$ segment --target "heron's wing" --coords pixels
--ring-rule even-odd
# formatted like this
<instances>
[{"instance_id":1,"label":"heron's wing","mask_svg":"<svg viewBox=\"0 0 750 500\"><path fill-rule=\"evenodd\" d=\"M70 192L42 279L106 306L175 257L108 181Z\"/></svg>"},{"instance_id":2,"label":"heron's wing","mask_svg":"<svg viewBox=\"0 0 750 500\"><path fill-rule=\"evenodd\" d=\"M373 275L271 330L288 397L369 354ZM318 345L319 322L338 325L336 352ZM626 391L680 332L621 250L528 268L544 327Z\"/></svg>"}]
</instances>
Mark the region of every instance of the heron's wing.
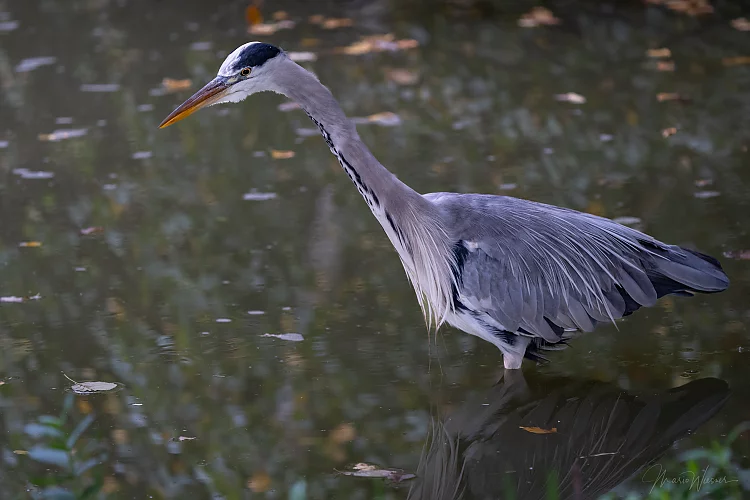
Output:
<instances>
[{"instance_id":1,"label":"heron's wing","mask_svg":"<svg viewBox=\"0 0 750 500\"><path fill-rule=\"evenodd\" d=\"M553 342L559 341L565 328L591 331L597 322L612 321L630 313L641 306L652 306L658 297L669 293L714 292L728 287L728 279L715 259L692 251L662 243L640 232L603 218L566 209L509 197L482 195L462 195L450 193L434 193L424 196L441 209L455 242L454 249L460 281L455 306L486 314L503 330L529 334Z\"/></svg>"}]
</instances>

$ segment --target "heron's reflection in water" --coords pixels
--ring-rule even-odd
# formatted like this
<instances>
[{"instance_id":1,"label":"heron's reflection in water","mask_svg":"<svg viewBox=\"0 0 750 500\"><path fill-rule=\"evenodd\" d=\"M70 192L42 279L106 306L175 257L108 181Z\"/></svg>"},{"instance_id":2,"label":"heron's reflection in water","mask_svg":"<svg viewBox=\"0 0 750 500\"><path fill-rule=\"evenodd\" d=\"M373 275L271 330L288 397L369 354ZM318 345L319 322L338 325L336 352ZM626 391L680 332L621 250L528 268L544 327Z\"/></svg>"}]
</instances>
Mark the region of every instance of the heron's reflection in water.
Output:
<instances>
[{"instance_id":1,"label":"heron's reflection in water","mask_svg":"<svg viewBox=\"0 0 750 500\"><path fill-rule=\"evenodd\" d=\"M656 394L636 396L608 383L536 376L526 380L520 370L508 370L501 381L479 400L467 402L434 426L418 468L417 477L409 492L409 500L484 499L511 498L522 500L555 498L576 500L596 498L610 490L664 453L675 441L688 434L707 421L722 407L729 395L728 385L719 379L707 378Z\"/></svg>"}]
</instances>

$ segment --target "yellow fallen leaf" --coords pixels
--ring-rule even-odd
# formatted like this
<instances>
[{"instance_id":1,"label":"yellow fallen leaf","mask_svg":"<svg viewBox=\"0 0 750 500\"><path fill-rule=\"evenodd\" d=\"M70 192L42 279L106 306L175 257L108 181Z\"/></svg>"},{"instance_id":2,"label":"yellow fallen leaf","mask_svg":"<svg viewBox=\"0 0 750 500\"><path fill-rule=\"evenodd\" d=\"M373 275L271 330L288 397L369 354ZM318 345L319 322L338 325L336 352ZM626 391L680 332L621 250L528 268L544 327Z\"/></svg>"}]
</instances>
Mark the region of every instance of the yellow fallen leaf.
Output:
<instances>
[{"instance_id":1,"label":"yellow fallen leaf","mask_svg":"<svg viewBox=\"0 0 750 500\"><path fill-rule=\"evenodd\" d=\"M246 21L249 26L260 24L263 22L263 17L257 5L251 5L246 8L245 13Z\"/></svg>"},{"instance_id":2,"label":"yellow fallen leaf","mask_svg":"<svg viewBox=\"0 0 750 500\"><path fill-rule=\"evenodd\" d=\"M295 152L293 151L275 150L271 150L271 157L274 159L287 159L292 158L295 156Z\"/></svg>"},{"instance_id":3,"label":"yellow fallen leaf","mask_svg":"<svg viewBox=\"0 0 750 500\"><path fill-rule=\"evenodd\" d=\"M671 57L671 52L669 48L657 48L655 49L649 49L647 52L647 56L653 58L667 58Z\"/></svg>"},{"instance_id":4,"label":"yellow fallen leaf","mask_svg":"<svg viewBox=\"0 0 750 500\"><path fill-rule=\"evenodd\" d=\"M28 451L24 450L14 450L13 453L19 455L27 455L28 453Z\"/></svg>"},{"instance_id":5,"label":"yellow fallen leaf","mask_svg":"<svg viewBox=\"0 0 750 500\"><path fill-rule=\"evenodd\" d=\"M266 491L270 488L271 480L270 476L266 472L262 471L256 473L248 480L247 485L249 489L256 493L261 493Z\"/></svg>"},{"instance_id":6,"label":"yellow fallen leaf","mask_svg":"<svg viewBox=\"0 0 750 500\"><path fill-rule=\"evenodd\" d=\"M534 7L531 11L521 16L521 17L518 21L518 26L526 28L531 28L546 25L556 25L561 23L561 20L555 16L550 10L543 7Z\"/></svg>"},{"instance_id":7,"label":"yellow fallen leaf","mask_svg":"<svg viewBox=\"0 0 750 500\"><path fill-rule=\"evenodd\" d=\"M400 125L401 121L400 117L396 114L392 112L379 112L381 113L376 113L367 117L367 121L370 123L373 123L385 126L395 126Z\"/></svg>"},{"instance_id":8,"label":"yellow fallen leaf","mask_svg":"<svg viewBox=\"0 0 750 500\"><path fill-rule=\"evenodd\" d=\"M175 92L188 89L192 86L192 81L189 79L180 79L164 78L162 81L162 85L167 92Z\"/></svg>"},{"instance_id":9,"label":"yellow fallen leaf","mask_svg":"<svg viewBox=\"0 0 750 500\"><path fill-rule=\"evenodd\" d=\"M26 242L21 242L19 243L19 247L28 247L32 248L41 247L42 243L38 241L28 241Z\"/></svg>"},{"instance_id":10,"label":"yellow fallen leaf","mask_svg":"<svg viewBox=\"0 0 750 500\"><path fill-rule=\"evenodd\" d=\"M328 18L323 21L321 25L323 29L336 29L344 27L349 27L353 25L353 20L348 18Z\"/></svg>"},{"instance_id":11,"label":"yellow fallen leaf","mask_svg":"<svg viewBox=\"0 0 750 500\"><path fill-rule=\"evenodd\" d=\"M536 434L546 434L557 433L557 429L558 428L554 427L550 429L545 429L538 427L533 426L527 427L523 426L519 426L519 428L531 433Z\"/></svg>"},{"instance_id":12,"label":"yellow fallen leaf","mask_svg":"<svg viewBox=\"0 0 750 500\"><path fill-rule=\"evenodd\" d=\"M677 133L677 129L675 127L672 127L662 130L662 136L665 138L669 137Z\"/></svg>"},{"instance_id":13,"label":"yellow fallen leaf","mask_svg":"<svg viewBox=\"0 0 750 500\"><path fill-rule=\"evenodd\" d=\"M658 94L657 95L657 101L661 102L675 100L680 100L681 98L679 94L675 93L660 93Z\"/></svg>"},{"instance_id":14,"label":"yellow fallen leaf","mask_svg":"<svg viewBox=\"0 0 750 500\"><path fill-rule=\"evenodd\" d=\"M264 36L271 35L278 31L277 23L258 23L256 24L251 24L248 28L248 33L255 35L259 35Z\"/></svg>"},{"instance_id":15,"label":"yellow fallen leaf","mask_svg":"<svg viewBox=\"0 0 750 500\"><path fill-rule=\"evenodd\" d=\"M399 85L413 85L417 83L419 79L419 73L411 70L399 68L390 68L385 70L385 74L387 79Z\"/></svg>"},{"instance_id":16,"label":"yellow fallen leaf","mask_svg":"<svg viewBox=\"0 0 750 500\"><path fill-rule=\"evenodd\" d=\"M404 50L418 47L418 41L411 39L396 40L394 35L390 33L382 35L375 35L363 37L358 41L346 47L336 49L334 51L350 55L360 55L375 52L393 51Z\"/></svg>"},{"instance_id":17,"label":"yellow fallen leaf","mask_svg":"<svg viewBox=\"0 0 750 500\"><path fill-rule=\"evenodd\" d=\"M729 57L721 59L724 66L734 66L745 65L750 64L750 56L737 56L735 57Z\"/></svg>"},{"instance_id":18,"label":"yellow fallen leaf","mask_svg":"<svg viewBox=\"0 0 750 500\"><path fill-rule=\"evenodd\" d=\"M747 18L741 17L743 18L738 18L731 21L731 26L736 29L740 31L750 31L750 22Z\"/></svg>"}]
</instances>

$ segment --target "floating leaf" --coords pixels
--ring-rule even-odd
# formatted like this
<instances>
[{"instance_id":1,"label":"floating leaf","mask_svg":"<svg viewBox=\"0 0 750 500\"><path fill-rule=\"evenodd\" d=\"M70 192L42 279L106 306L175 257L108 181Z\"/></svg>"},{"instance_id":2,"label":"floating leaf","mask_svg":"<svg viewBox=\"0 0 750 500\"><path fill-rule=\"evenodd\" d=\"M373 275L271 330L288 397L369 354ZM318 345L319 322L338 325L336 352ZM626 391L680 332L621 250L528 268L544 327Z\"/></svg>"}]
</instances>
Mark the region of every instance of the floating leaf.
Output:
<instances>
[{"instance_id":1,"label":"floating leaf","mask_svg":"<svg viewBox=\"0 0 750 500\"><path fill-rule=\"evenodd\" d=\"M662 136L665 138L669 137L677 133L677 128L673 127L671 127L662 130Z\"/></svg>"},{"instance_id":2,"label":"floating leaf","mask_svg":"<svg viewBox=\"0 0 750 500\"><path fill-rule=\"evenodd\" d=\"M729 67L733 66L746 65L750 64L750 56L737 56L735 57L728 57L722 59L722 64Z\"/></svg>"},{"instance_id":3,"label":"floating leaf","mask_svg":"<svg viewBox=\"0 0 750 500\"><path fill-rule=\"evenodd\" d=\"M731 21L731 26L736 29L740 31L750 31L750 22L747 18L741 17L743 18L738 18Z\"/></svg>"},{"instance_id":4,"label":"floating leaf","mask_svg":"<svg viewBox=\"0 0 750 500\"><path fill-rule=\"evenodd\" d=\"M18 246L21 247L37 248L42 246L42 243L38 241L28 241L24 242L20 242Z\"/></svg>"},{"instance_id":5,"label":"floating leaf","mask_svg":"<svg viewBox=\"0 0 750 500\"><path fill-rule=\"evenodd\" d=\"M82 92L105 93L109 93L118 91L120 89L120 85L115 83L110 84L84 84L79 87Z\"/></svg>"},{"instance_id":6,"label":"floating leaf","mask_svg":"<svg viewBox=\"0 0 750 500\"><path fill-rule=\"evenodd\" d=\"M364 463L359 463L352 466L352 471L336 471L341 474L350 476L372 478L381 478L395 482L399 482L417 477L413 474L407 473L400 469L382 468Z\"/></svg>"},{"instance_id":7,"label":"floating leaf","mask_svg":"<svg viewBox=\"0 0 750 500\"><path fill-rule=\"evenodd\" d=\"M117 383L107 382L91 381L93 382L85 382L77 383L71 387L72 391L79 394L86 394L98 392L106 392L114 389L118 387Z\"/></svg>"},{"instance_id":8,"label":"floating leaf","mask_svg":"<svg viewBox=\"0 0 750 500\"><path fill-rule=\"evenodd\" d=\"M35 57L21 60L15 68L15 71L18 73L29 72L43 66L54 64L58 60L54 57Z\"/></svg>"},{"instance_id":9,"label":"floating leaf","mask_svg":"<svg viewBox=\"0 0 750 500\"><path fill-rule=\"evenodd\" d=\"M384 35L375 35L363 37L358 41L353 44L346 47L336 49L336 52L352 55L359 55L376 52L405 50L418 47L418 41L411 39L396 40L394 34L386 34Z\"/></svg>"},{"instance_id":10,"label":"floating leaf","mask_svg":"<svg viewBox=\"0 0 750 500\"><path fill-rule=\"evenodd\" d=\"M700 199L706 199L720 196L721 193L718 191L699 191L694 193L694 197Z\"/></svg>"},{"instance_id":11,"label":"floating leaf","mask_svg":"<svg viewBox=\"0 0 750 500\"><path fill-rule=\"evenodd\" d=\"M247 487L251 490L256 493L261 493L266 491L270 488L271 482L271 478L266 472L262 471L256 473L249 479L247 483Z\"/></svg>"},{"instance_id":12,"label":"floating leaf","mask_svg":"<svg viewBox=\"0 0 750 500\"><path fill-rule=\"evenodd\" d=\"M246 21L249 26L260 24L263 22L263 17L258 6L256 5L249 5L245 11L245 15Z\"/></svg>"},{"instance_id":13,"label":"floating leaf","mask_svg":"<svg viewBox=\"0 0 750 500\"><path fill-rule=\"evenodd\" d=\"M535 434L548 434L557 433L557 429L558 428L554 427L550 429L544 429L539 427L531 426L528 427L524 426L519 426L519 428L528 432Z\"/></svg>"},{"instance_id":14,"label":"floating leaf","mask_svg":"<svg viewBox=\"0 0 750 500\"><path fill-rule=\"evenodd\" d=\"M271 158L276 159L289 159L294 157L295 156L295 152L294 151L282 150L271 150L270 152Z\"/></svg>"},{"instance_id":15,"label":"floating leaf","mask_svg":"<svg viewBox=\"0 0 750 500\"><path fill-rule=\"evenodd\" d=\"M549 9L542 7L534 7L531 11L521 16L517 23L519 27L528 28L543 26L556 25L561 23L561 20L555 16Z\"/></svg>"},{"instance_id":16,"label":"floating leaf","mask_svg":"<svg viewBox=\"0 0 750 500\"><path fill-rule=\"evenodd\" d=\"M586 98L579 94L571 92L567 92L569 93L555 95L556 100L566 102L570 102L576 104L582 104L586 102Z\"/></svg>"},{"instance_id":17,"label":"floating leaf","mask_svg":"<svg viewBox=\"0 0 750 500\"><path fill-rule=\"evenodd\" d=\"M290 29L294 27L295 23L289 20L284 20L274 23L261 23L248 26L248 33L255 35L267 36L275 33L280 30L285 29Z\"/></svg>"},{"instance_id":18,"label":"floating leaf","mask_svg":"<svg viewBox=\"0 0 750 500\"><path fill-rule=\"evenodd\" d=\"M91 226L93 227L88 227L83 229L79 232L83 235L89 235L102 232L104 231L104 228L100 226Z\"/></svg>"},{"instance_id":19,"label":"floating leaf","mask_svg":"<svg viewBox=\"0 0 750 500\"><path fill-rule=\"evenodd\" d=\"M671 50L668 48L657 48L655 49L649 49L647 52L647 56L653 58L667 58L671 57Z\"/></svg>"},{"instance_id":20,"label":"floating leaf","mask_svg":"<svg viewBox=\"0 0 750 500\"><path fill-rule=\"evenodd\" d=\"M658 61L656 67L657 71L667 72L671 72L675 70L675 64L672 60L668 60L666 61Z\"/></svg>"},{"instance_id":21,"label":"floating leaf","mask_svg":"<svg viewBox=\"0 0 750 500\"><path fill-rule=\"evenodd\" d=\"M340 444L353 441L356 436L356 432L354 426L350 423L342 423L329 434L329 438L335 443Z\"/></svg>"},{"instance_id":22,"label":"floating leaf","mask_svg":"<svg viewBox=\"0 0 750 500\"><path fill-rule=\"evenodd\" d=\"M250 191L252 192L246 193L243 196L243 200L250 201L264 201L277 198L276 193L270 192L267 193Z\"/></svg>"},{"instance_id":23,"label":"floating leaf","mask_svg":"<svg viewBox=\"0 0 750 500\"><path fill-rule=\"evenodd\" d=\"M687 100L676 93L658 93L657 96L657 101L660 102L678 100L684 101Z\"/></svg>"},{"instance_id":24,"label":"floating leaf","mask_svg":"<svg viewBox=\"0 0 750 500\"><path fill-rule=\"evenodd\" d=\"M13 453L19 455L28 455L29 452L25 450L20 450L21 449L17 450L13 450Z\"/></svg>"},{"instance_id":25,"label":"floating leaf","mask_svg":"<svg viewBox=\"0 0 750 500\"><path fill-rule=\"evenodd\" d=\"M325 16L317 14L316 15L312 15L308 17L308 22L312 24L321 24L325 21Z\"/></svg>"},{"instance_id":26,"label":"floating leaf","mask_svg":"<svg viewBox=\"0 0 750 500\"><path fill-rule=\"evenodd\" d=\"M412 85L416 84L419 80L420 76L418 72L407 69L397 68L385 69L385 74L387 79L399 85Z\"/></svg>"},{"instance_id":27,"label":"floating leaf","mask_svg":"<svg viewBox=\"0 0 750 500\"><path fill-rule=\"evenodd\" d=\"M179 436L178 441L182 442L183 441L191 441L197 439L196 437Z\"/></svg>"},{"instance_id":28,"label":"floating leaf","mask_svg":"<svg viewBox=\"0 0 750 500\"><path fill-rule=\"evenodd\" d=\"M336 29L344 27L350 27L354 24L352 19L348 18L328 18L323 20L321 24L322 28L327 29Z\"/></svg>"},{"instance_id":29,"label":"floating leaf","mask_svg":"<svg viewBox=\"0 0 750 500\"><path fill-rule=\"evenodd\" d=\"M286 11L277 11L272 14L272 18L276 21L278 21L288 19L289 15Z\"/></svg>"},{"instance_id":30,"label":"floating leaf","mask_svg":"<svg viewBox=\"0 0 750 500\"><path fill-rule=\"evenodd\" d=\"M621 216L612 220L619 224L630 226L637 225L642 222L640 218L632 216Z\"/></svg>"},{"instance_id":31,"label":"floating leaf","mask_svg":"<svg viewBox=\"0 0 750 500\"><path fill-rule=\"evenodd\" d=\"M283 340L295 342L303 341L304 337L299 333L295 333L273 334L266 333L260 336L263 337L270 337L277 338Z\"/></svg>"},{"instance_id":32,"label":"floating leaf","mask_svg":"<svg viewBox=\"0 0 750 500\"><path fill-rule=\"evenodd\" d=\"M25 168L17 168L12 171L12 173L19 176L23 179L48 179L53 178L55 174L53 172L41 171L31 171Z\"/></svg>"},{"instance_id":33,"label":"floating leaf","mask_svg":"<svg viewBox=\"0 0 750 500\"><path fill-rule=\"evenodd\" d=\"M162 86L166 92L176 92L188 89L192 87L192 81L189 79L180 79L164 78L162 81Z\"/></svg>"},{"instance_id":34,"label":"floating leaf","mask_svg":"<svg viewBox=\"0 0 750 500\"><path fill-rule=\"evenodd\" d=\"M358 124L375 124L383 126L397 126L401 124L401 120L399 116L392 112L381 112L362 118L353 118L352 121Z\"/></svg>"},{"instance_id":35,"label":"floating leaf","mask_svg":"<svg viewBox=\"0 0 750 500\"><path fill-rule=\"evenodd\" d=\"M46 141L55 142L68 139L80 137L84 136L87 133L88 129L83 128L81 129L62 129L56 130L49 134L39 134L38 139L42 141Z\"/></svg>"},{"instance_id":36,"label":"floating leaf","mask_svg":"<svg viewBox=\"0 0 750 500\"><path fill-rule=\"evenodd\" d=\"M742 260L750 260L750 250L743 250L739 251L728 251L723 253L724 256L728 258Z\"/></svg>"},{"instance_id":37,"label":"floating leaf","mask_svg":"<svg viewBox=\"0 0 750 500\"><path fill-rule=\"evenodd\" d=\"M288 52L287 54L289 58L293 61L298 62L307 62L316 61L318 57L317 54L307 51L309 52Z\"/></svg>"}]
</instances>

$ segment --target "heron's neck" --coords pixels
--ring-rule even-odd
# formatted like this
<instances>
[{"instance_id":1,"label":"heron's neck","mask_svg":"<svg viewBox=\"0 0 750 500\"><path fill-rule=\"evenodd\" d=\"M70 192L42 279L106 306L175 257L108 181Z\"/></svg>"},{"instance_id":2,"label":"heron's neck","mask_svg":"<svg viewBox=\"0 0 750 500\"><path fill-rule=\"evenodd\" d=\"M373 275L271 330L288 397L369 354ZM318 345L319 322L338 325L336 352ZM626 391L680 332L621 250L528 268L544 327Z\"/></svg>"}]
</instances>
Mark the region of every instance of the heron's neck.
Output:
<instances>
[{"instance_id":1,"label":"heron's neck","mask_svg":"<svg viewBox=\"0 0 750 500\"><path fill-rule=\"evenodd\" d=\"M297 102L305 111L317 126L330 149L372 210L389 208L382 203L392 203L414 205L422 205L425 201L419 194L402 182L379 162L362 141L352 121L348 119L332 94L313 74L290 60L284 71L278 73L283 75L277 82L277 91ZM398 207L393 207L393 211L398 212Z\"/></svg>"},{"instance_id":2,"label":"heron's neck","mask_svg":"<svg viewBox=\"0 0 750 500\"><path fill-rule=\"evenodd\" d=\"M398 252L407 274L416 292L428 323L441 324L452 309L452 291L455 286L454 261L451 239L437 207L405 184L378 162L360 138L353 123L347 118L329 90L311 73L287 59L287 69L277 72L276 91L298 102L318 127L331 150L366 202Z\"/></svg>"}]
</instances>

